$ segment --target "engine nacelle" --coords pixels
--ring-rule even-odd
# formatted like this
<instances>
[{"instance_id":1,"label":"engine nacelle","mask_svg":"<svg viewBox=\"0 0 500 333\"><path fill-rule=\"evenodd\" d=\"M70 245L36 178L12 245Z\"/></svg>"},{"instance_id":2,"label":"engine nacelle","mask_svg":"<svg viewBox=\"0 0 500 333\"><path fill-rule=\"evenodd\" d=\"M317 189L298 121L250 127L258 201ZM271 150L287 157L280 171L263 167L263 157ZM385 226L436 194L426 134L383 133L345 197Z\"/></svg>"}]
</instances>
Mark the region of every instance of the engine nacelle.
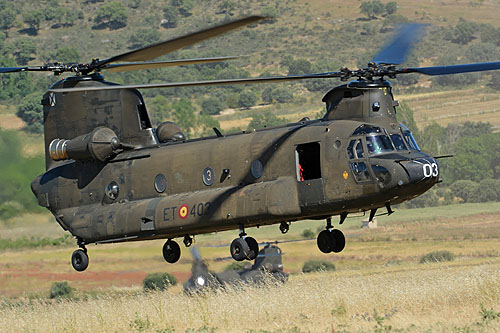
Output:
<instances>
[{"instance_id":1,"label":"engine nacelle","mask_svg":"<svg viewBox=\"0 0 500 333\"><path fill-rule=\"evenodd\" d=\"M123 148L117 136L114 131L106 127L98 127L90 133L82 135L70 140L64 139L54 139L49 146L49 153L52 159L55 161L71 159L76 160L90 160L88 159L104 162L110 159L118 149Z\"/></svg>"}]
</instances>

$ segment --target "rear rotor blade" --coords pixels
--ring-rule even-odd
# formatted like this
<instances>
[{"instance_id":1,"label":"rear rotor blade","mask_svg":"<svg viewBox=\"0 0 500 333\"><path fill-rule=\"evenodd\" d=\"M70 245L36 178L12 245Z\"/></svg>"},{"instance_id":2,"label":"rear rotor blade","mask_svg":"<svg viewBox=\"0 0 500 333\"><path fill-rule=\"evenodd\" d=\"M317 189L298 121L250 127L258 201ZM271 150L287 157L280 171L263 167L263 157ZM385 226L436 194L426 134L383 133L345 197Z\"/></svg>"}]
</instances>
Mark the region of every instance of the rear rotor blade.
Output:
<instances>
[{"instance_id":1,"label":"rear rotor blade","mask_svg":"<svg viewBox=\"0 0 500 333\"><path fill-rule=\"evenodd\" d=\"M455 74L462 73L483 71L492 70L496 70L500 69L500 62L490 62L488 63L462 64L460 65L438 66L428 67L412 68L408 68L402 69L397 72L402 73L414 73L414 72L432 76L439 75Z\"/></svg>"},{"instance_id":2,"label":"rear rotor blade","mask_svg":"<svg viewBox=\"0 0 500 333\"><path fill-rule=\"evenodd\" d=\"M234 29L265 19L265 17L259 16L251 16L242 19L223 24L204 30L166 41L155 44L139 49L115 56L98 62L97 67L101 67L106 64L121 61L147 61L169 53L184 47L189 46L209 38L211 38Z\"/></svg>"},{"instance_id":3,"label":"rear rotor blade","mask_svg":"<svg viewBox=\"0 0 500 333\"><path fill-rule=\"evenodd\" d=\"M410 50L423 36L425 31L426 25L420 24L406 24L401 26L399 31L392 41L388 44L371 60L376 64L396 65L404 62Z\"/></svg>"},{"instance_id":4,"label":"rear rotor blade","mask_svg":"<svg viewBox=\"0 0 500 333\"><path fill-rule=\"evenodd\" d=\"M186 59L166 61L152 62L131 63L115 64L109 64L105 65L100 69L105 69L111 72L117 72L139 70L159 68L166 67L187 65L217 62L238 58L233 56L228 56L226 57L203 58L193 59Z\"/></svg>"},{"instance_id":5,"label":"rear rotor blade","mask_svg":"<svg viewBox=\"0 0 500 333\"><path fill-rule=\"evenodd\" d=\"M179 82L152 84L124 85L116 85L92 87L62 88L48 90L51 92L73 92L101 90L137 89L166 88L180 87L199 86L222 85L240 84L259 83L278 81L293 81L306 79L342 77L345 73L341 72L331 72L329 73L307 74L303 75L287 76L264 77L236 79L218 80L205 81Z\"/></svg>"}]
</instances>

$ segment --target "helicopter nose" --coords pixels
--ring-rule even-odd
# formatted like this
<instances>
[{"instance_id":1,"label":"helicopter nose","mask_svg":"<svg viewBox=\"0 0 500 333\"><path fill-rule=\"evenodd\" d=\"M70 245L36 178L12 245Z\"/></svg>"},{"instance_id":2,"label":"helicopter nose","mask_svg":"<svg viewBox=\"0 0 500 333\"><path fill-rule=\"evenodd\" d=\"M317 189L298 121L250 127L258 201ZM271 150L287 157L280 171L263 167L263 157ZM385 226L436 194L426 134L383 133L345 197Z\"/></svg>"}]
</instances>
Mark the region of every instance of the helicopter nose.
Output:
<instances>
[{"instance_id":1,"label":"helicopter nose","mask_svg":"<svg viewBox=\"0 0 500 333\"><path fill-rule=\"evenodd\" d=\"M413 160L402 164L403 168L406 170L409 180L409 184L426 183L431 183L433 184L437 182L439 175L439 166L436 160L431 157L426 158L422 158Z\"/></svg>"}]
</instances>

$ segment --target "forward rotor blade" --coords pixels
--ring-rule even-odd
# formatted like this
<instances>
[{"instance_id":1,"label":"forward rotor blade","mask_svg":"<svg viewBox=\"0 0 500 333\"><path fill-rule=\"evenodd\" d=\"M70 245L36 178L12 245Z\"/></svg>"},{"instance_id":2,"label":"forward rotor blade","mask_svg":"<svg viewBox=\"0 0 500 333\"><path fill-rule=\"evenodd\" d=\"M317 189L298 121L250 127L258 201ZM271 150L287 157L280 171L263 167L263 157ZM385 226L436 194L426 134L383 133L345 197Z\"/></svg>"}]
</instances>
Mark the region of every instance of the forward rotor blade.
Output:
<instances>
[{"instance_id":1,"label":"forward rotor blade","mask_svg":"<svg viewBox=\"0 0 500 333\"><path fill-rule=\"evenodd\" d=\"M406 24L401 26L399 31L392 41L388 44L371 60L376 64L396 65L404 62L410 50L423 36L425 31L426 25L420 24Z\"/></svg>"},{"instance_id":2,"label":"forward rotor blade","mask_svg":"<svg viewBox=\"0 0 500 333\"><path fill-rule=\"evenodd\" d=\"M162 83L156 84L121 85L115 85L92 87L62 88L48 90L51 92L71 92L111 90L128 89L140 89L163 88L198 86L223 85L239 84L262 83L277 81L293 81L306 79L323 78L329 78L340 77L345 74L342 72L329 72L331 73L308 74L303 75L287 76L264 77L236 79L218 80L205 81L183 82Z\"/></svg>"},{"instance_id":3,"label":"forward rotor blade","mask_svg":"<svg viewBox=\"0 0 500 333\"><path fill-rule=\"evenodd\" d=\"M399 70L398 73L414 73L414 72L432 76L439 75L455 74L462 73L483 71L492 70L496 70L500 69L500 62L491 62L487 63L463 64L459 65L439 66L428 67L412 68L407 68Z\"/></svg>"},{"instance_id":4,"label":"forward rotor blade","mask_svg":"<svg viewBox=\"0 0 500 333\"><path fill-rule=\"evenodd\" d=\"M169 53L184 47L189 46L204 40L252 23L259 21L265 18L261 16L251 16L242 19L223 24L204 30L166 41L155 44L139 49L115 56L98 62L98 67L101 67L106 64L121 61L147 61Z\"/></svg>"},{"instance_id":5,"label":"forward rotor blade","mask_svg":"<svg viewBox=\"0 0 500 333\"><path fill-rule=\"evenodd\" d=\"M152 62L131 63L115 64L109 64L105 65L100 69L105 69L111 72L117 72L138 70L159 68L166 67L187 65L217 62L238 58L233 56L228 56L226 57L203 58L193 59L186 59L166 61Z\"/></svg>"},{"instance_id":6,"label":"forward rotor blade","mask_svg":"<svg viewBox=\"0 0 500 333\"><path fill-rule=\"evenodd\" d=\"M20 72L28 70L28 67L0 67L0 73L7 73L16 72Z\"/></svg>"}]
</instances>

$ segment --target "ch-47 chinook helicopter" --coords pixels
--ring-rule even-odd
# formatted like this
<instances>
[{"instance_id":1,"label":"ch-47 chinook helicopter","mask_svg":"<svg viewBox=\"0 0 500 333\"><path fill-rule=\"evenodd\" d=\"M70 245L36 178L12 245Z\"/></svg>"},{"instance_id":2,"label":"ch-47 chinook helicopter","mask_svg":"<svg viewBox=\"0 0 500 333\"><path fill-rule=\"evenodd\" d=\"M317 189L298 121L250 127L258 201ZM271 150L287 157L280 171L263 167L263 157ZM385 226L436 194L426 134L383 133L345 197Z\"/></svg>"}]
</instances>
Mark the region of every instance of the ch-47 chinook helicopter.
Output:
<instances>
[{"instance_id":1,"label":"ch-47 chinook helicopter","mask_svg":"<svg viewBox=\"0 0 500 333\"><path fill-rule=\"evenodd\" d=\"M103 60L95 59L89 64L52 64L40 66L0 68L0 73L31 71L74 72L75 76L58 81L43 96L46 172L33 181L31 187L40 205L47 208L64 230L68 230L75 236L79 247L72 255L72 266L80 272L89 266L86 244L161 239L167 239L163 249L164 259L173 264L180 258L180 248L174 238L183 237L184 245L191 246L194 235L227 230L239 229L239 236L231 243L230 252L235 261L255 259L259 251L257 241L245 233L247 228L275 224L285 233L291 222L304 219L326 219L326 228L317 236L317 245L323 253L343 251L346 239L341 231L332 227L331 216L339 215L342 224L350 212L370 211L370 221L381 207L392 213L391 206L411 199L423 193L439 181L439 168L436 158L421 152L410 131L396 120L396 102L393 97L390 83L383 79L409 73L439 75L500 69L500 62L416 68L397 68L422 30L420 25L408 25L363 69L351 70L343 67L340 71L312 74L209 81L134 85L119 85L105 81L99 72L134 70L220 61L228 58L193 59L174 61L145 62L178 49L262 19L254 16L224 24ZM142 97L137 89L291 81L318 78L357 79L333 89L325 95L326 113L322 119L306 120L274 128L224 135L214 127L214 137L187 140L176 124L166 122L153 129Z\"/></svg>"}]
</instances>

